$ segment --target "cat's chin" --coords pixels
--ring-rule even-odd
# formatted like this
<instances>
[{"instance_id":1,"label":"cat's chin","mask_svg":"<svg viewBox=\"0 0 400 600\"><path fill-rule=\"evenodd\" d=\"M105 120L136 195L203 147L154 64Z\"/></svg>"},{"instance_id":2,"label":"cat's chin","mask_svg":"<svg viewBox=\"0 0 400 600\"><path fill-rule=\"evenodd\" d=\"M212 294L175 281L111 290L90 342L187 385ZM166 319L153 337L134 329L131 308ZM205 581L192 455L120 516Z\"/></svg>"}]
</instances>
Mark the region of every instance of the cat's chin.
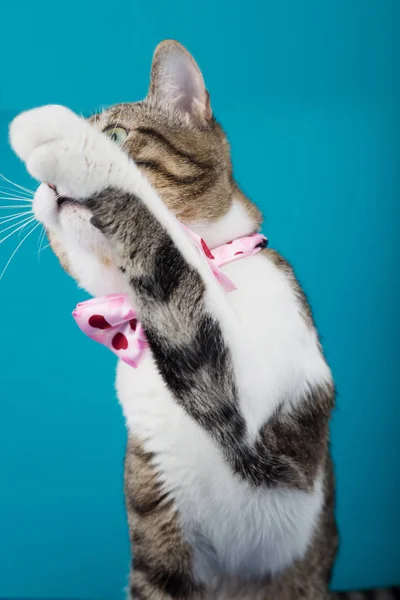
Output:
<instances>
[{"instance_id":1,"label":"cat's chin","mask_svg":"<svg viewBox=\"0 0 400 600\"><path fill-rule=\"evenodd\" d=\"M71 227L62 226L60 230L48 230L48 235L52 249L58 258L61 265L67 273L73 277L79 286L93 296L101 296L114 293L124 293L125 289L125 281L121 273L116 266L108 246L92 238L93 245L88 244L88 235L86 229L90 224L86 223L76 224L76 216L72 215L66 215L67 222ZM99 236L94 235L99 238L101 234L98 232Z\"/></svg>"},{"instance_id":2,"label":"cat's chin","mask_svg":"<svg viewBox=\"0 0 400 600\"><path fill-rule=\"evenodd\" d=\"M43 183L38 187L33 202L33 209L35 216L46 228L52 249L57 256L63 268L77 281L78 285L94 296L123 292L124 281L116 266L109 243L101 232L91 225L92 214L87 208L66 197L60 197L54 189Z\"/></svg>"},{"instance_id":3,"label":"cat's chin","mask_svg":"<svg viewBox=\"0 0 400 600\"><path fill-rule=\"evenodd\" d=\"M33 211L36 218L41 223L47 228L62 230L62 221L64 214L72 211L72 213L79 216L79 220L89 222L92 214L83 205L68 197L60 195L54 186L51 186L45 183L41 183L37 189L33 199Z\"/></svg>"}]
</instances>

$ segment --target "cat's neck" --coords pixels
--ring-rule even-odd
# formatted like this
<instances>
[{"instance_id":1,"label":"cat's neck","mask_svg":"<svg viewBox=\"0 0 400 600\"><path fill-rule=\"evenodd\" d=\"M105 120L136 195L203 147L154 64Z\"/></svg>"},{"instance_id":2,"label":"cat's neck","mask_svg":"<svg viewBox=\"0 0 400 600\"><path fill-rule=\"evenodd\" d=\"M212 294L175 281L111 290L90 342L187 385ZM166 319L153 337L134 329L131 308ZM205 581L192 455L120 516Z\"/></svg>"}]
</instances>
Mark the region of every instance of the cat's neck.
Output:
<instances>
[{"instance_id":1,"label":"cat's neck","mask_svg":"<svg viewBox=\"0 0 400 600\"><path fill-rule=\"evenodd\" d=\"M262 221L262 215L258 208L237 188L234 191L230 208L224 216L217 220L212 222L197 222L187 223L188 227L194 231L203 238L211 249L240 237L259 231Z\"/></svg>"}]
</instances>

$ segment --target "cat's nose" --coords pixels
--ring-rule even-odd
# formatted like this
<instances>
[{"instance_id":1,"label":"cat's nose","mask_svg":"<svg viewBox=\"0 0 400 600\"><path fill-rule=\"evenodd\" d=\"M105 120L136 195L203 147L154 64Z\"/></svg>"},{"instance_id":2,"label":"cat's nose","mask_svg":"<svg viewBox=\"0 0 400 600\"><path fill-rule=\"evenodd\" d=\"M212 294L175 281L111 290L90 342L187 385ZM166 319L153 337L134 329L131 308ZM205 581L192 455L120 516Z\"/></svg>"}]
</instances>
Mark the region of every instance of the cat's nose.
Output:
<instances>
[{"instance_id":1,"label":"cat's nose","mask_svg":"<svg viewBox=\"0 0 400 600\"><path fill-rule=\"evenodd\" d=\"M46 182L48 187L54 191L56 193L57 193L57 189L55 185L50 183L48 183Z\"/></svg>"}]
</instances>

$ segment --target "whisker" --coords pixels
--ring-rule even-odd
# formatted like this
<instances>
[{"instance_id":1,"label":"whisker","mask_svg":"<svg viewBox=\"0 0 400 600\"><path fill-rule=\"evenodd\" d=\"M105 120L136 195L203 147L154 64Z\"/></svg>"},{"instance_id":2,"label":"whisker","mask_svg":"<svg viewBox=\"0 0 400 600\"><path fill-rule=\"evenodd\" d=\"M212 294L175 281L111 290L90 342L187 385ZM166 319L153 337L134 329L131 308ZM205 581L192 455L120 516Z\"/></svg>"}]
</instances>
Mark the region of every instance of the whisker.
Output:
<instances>
[{"instance_id":1,"label":"whisker","mask_svg":"<svg viewBox=\"0 0 400 600\"><path fill-rule=\"evenodd\" d=\"M25 226L29 225L30 221L29 221L27 222L26 222L24 226L19 230L18 235L18 239L21 239L21 234L25 233L24 232L23 229L24 231Z\"/></svg>"},{"instance_id":2,"label":"whisker","mask_svg":"<svg viewBox=\"0 0 400 600\"><path fill-rule=\"evenodd\" d=\"M2 174L0 172L0 178L7 182L8 183L26 192L34 194L34 192L30 189L15 183L7 178Z\"/></svg>"},{"instance_id":3,"label":"whisker","mask_svg":"<svg viewBox=\"0 0 400 600\"><path fill-rule=\"evenodd\" d=\"M32 197L30 196L34 195L33 193L18 189L12 187L8 185L3 184L1 180L0 183L0 189L4 190L11 193L15 195L22 195Z\"/></svg>"},{"instance_id":4,"label":"whisker","mask_svg":"<svg viewBox=\"0 0 400 600\"><path fill-rule=\"evenodd\" d=\"M16 214L10 215L8 215L4 217L0 217L0 224L1 226L5 223L9 221L14 220L25 215L34 214L30 211L25 211Z\"/></svg>"},{"instance_id":5,"label":"whisker","mask_svg":"<svg viewBox=\"0 0 400 600\"><path fill-rule=\"evenodd\" d=\"M8 201L17 202L22 202L26 204L27 206L32 204L32 202L33 201L20 198L4 197L3 198L0 194L0 202L10 202ZM1 203L0 205L1 207Z\"/></svg>"},{"instance_id":6,"label":"whisker","mask_svg":"<svg viewBox=\"0 0 400 600\"><path fill-rule=\"evenodd\" d=\"M33 215L33 210L32 212L31 207L25 206L24 205L24 210L17 213L13 212L14 213L8 213L2 216L0 216L0 220L8 218L11 216L18 214L25 214L32 213Z\"/></svg>"},{"instance_id":7,"label":"whisker","mask_svg":"<svg viewBox=\"0 0 400 600\"><path fill-rule=\"evenodd\" d=\"M42 241L43 241L45 234L45 229L46 228L42 227L42 230L38 239L38 245L39 247L39 242Z\"/></svg>"},{"instance_id":8,"label":"whisker","mask_svg":"<svg viewBox=\"0 0 400 600\"><path fill-rule=\"evenodd\" d=\"M13 223L5 228L5 229L0 230L0 234L1 234L16 226L17 226L26 221L29 219L34 218L29 215L30 216L24 217L22 217L21 220L16 223Z\"/></svg>"},{"instance_id":9,"label":"whisker","mask_svg":"<svg viewBox=\"0 0 400 600\"><path fill-rule=\"evenodd\" d=\"M17 198L21 198L32 199L34 195L28 195L28 193L23 192L19 190L11 189L4 186L0 186L0 193L13 197Z\"/></svg>"},{"instance_id":10,"label":"whisker","mask_svg":"<svg viewBox=\"0 0 400 600\"><path fill-rule=\"evenodd\" d=\"M6 209L23 208L28 208L28 204L16 205L1 205L0 203L0 209Z\"/></svg>"},{"instance_id":11,"label":"whisker","mask_svg":"<svg viewBox=\"0 0 400 600\"><path fill-rule=\"evenodd\" d=\"M38 263L40 263L40 255L42 248L43 243L46 232L44 227L42 227L42 231L39 235L38 242L38 250L37 254L38 258Z\"/></svg>"},{"instance_id":12,"label":"whisker","mask_svg":"<svg viewBox=\"0 0 400 600\"><path fill-rule=\"evenodd\" d=\"M28 225L31 222L35 220L35 217L32 217L32 218L21 225L15 229L10 233L6 236L0 240L0 244L1 244L21 229Z\"/></svg>"},{"instance_id":13,"label":"whisker","mask_svg":"<svg viewBox=\"0 0 400 600\"><path fill-rule=\"evenodd\" d=\"M16 202L18 201L23 202L27 204L31 204L32 202L32 200L24 199L25 198L9 197L4 197L0 195L0 201L12 201Z\"/></svg>"},{"instance_id":14,"label":"whisker","mask_svg":"<svg viewBox=\"0 0 400 600\"><path fill-rule=\"evenodd\" d=\"M24 228L30 224L30 221L28 221L28 222L24 224L18 233L18 237L19 239L21 238L21 234L23 233Z\"/></svg>"},{"instance_id":15,"label":"whisker","mask_svg":"<svg viewBox=\"0 0 400 600\"><path fill-rule=\"evenodd\" d=\"M9 265L16 254L18 250L29 236L34 232L36 228L40 226L40 223L37 223L24 237L19 243L11 255L3 269L3 270L0 275L0 280L1 280L5 273Z\"/></svg>"},{"instance_id":16,"label":"whisker","mask_svg":"<svg viewBox=\"0 0 400 600\"><path fill-rule=\"evenodd\" d=\"M0 180L0 189L3 189L11 191L13 193L17 193L32 196L30 195L34 195L34 191L31 191L27 189L26 190L22 189L16 188Z\"/></svg>"}]
</instances>

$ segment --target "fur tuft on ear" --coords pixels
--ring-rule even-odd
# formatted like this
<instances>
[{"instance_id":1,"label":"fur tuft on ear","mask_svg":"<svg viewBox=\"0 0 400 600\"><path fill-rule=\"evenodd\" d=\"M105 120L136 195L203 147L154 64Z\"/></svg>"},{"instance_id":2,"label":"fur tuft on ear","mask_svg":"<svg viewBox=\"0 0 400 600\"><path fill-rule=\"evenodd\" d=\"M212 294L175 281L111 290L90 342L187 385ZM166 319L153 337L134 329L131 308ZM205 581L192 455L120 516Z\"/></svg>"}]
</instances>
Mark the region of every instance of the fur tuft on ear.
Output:
<instances>
[{"instance_id":1,"label":"fur tuft on ear","mask_svg":"<svg viewBox=\"0 0 400 600\"><path fill-rule=\"evenodd\" d=\"M211 119L212 113L209 96L200 70L191 54L178 42L171 40L165 40L158 45L154 53L152 65L149 98L166 108L198 120L207 121Z\"/></svg>"}]
</instances>

